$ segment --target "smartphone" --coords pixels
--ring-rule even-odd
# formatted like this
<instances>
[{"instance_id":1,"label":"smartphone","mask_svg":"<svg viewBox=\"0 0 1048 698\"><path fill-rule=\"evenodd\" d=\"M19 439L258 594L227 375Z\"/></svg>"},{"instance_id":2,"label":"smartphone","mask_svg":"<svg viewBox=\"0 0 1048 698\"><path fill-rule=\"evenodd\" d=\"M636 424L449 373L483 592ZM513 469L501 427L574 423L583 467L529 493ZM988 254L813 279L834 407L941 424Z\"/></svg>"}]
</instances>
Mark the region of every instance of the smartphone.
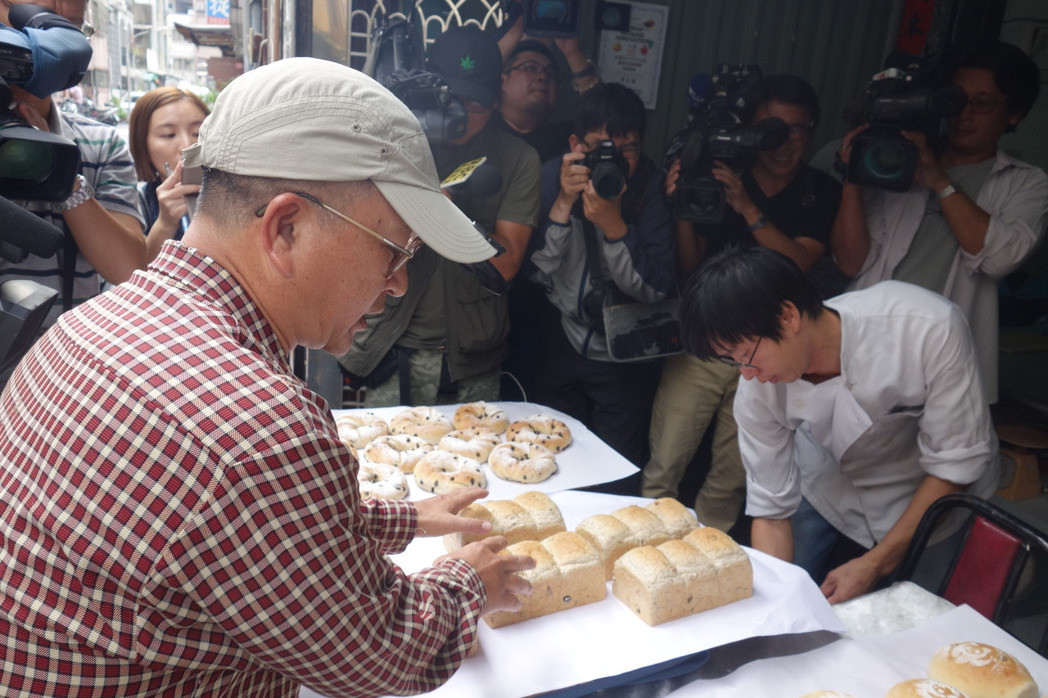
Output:
<instances>
[{"instance_id":1,"label":"smartphone","mask_svg":"<svg viewBox=\"0 0 1048 698\"><path fill-rule=\"evenodd\" d=\"M202 168L198 166L196 167L190 167L186 165L183 158L183 167L181 181L182 185L200 185L202 182ZM195 211L198 195L195 194L191 195L186 195L184 198L187 204L187 216L191 219Z\"/></svg>"}]
</instances>

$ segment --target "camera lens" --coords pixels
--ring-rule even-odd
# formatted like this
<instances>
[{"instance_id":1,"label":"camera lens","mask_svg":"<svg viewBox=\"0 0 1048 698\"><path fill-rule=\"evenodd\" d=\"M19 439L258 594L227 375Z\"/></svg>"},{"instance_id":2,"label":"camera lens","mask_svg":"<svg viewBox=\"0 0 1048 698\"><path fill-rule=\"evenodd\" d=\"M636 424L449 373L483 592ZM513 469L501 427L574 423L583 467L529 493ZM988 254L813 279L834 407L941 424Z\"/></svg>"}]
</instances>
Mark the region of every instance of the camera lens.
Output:
<instances>
[{"instance_id":1,"label":"camera lens","mask_svg":"<svg viewBox=\"0 0 1048 698\"><path fill-rule=\"evenodd\" d=\"M565 0L537 0L534 5L534 14L538 18L555 21L563 21L567 19L569 14L568 2Z\"/></svg>"},{"instance_id":2,"label":"camera lens","mask_svg":"<svg viewBox=\"0 0 1048 698\"><path fill-rule=\"evenodd\" d=\"M871 143L863 155L863 169L872 176L880 180L890 182L897 181L907 176L911 164L910 149L905 142L887 140L882 140Z\"/></svg>"},{"instance_id":3,"label":"camera lens","mask_svg":"<svg viewBox=\"0 0 1048 698\"><path fill-rule=\"evenodd\" d=\"M54 155L50 147L43 144L18 140L5 140L0 143L0 181L11 183L16 183L20 186L30 186L42 183L52 174L54 163Z\"/></svg>"}]
</instances>

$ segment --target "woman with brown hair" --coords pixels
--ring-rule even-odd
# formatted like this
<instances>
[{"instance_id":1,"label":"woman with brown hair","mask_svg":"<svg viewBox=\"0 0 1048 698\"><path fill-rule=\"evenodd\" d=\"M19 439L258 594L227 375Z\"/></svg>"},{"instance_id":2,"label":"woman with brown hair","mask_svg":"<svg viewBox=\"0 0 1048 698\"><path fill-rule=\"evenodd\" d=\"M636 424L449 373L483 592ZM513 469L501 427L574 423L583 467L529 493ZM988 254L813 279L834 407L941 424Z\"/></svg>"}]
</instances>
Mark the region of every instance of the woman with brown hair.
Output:
<instances>
[{"instance_id":1,"label":"woman with brown hair","mask_svg":"<svg viewBox=\"0 0 1048 698\"><path fill-rule=\"evenodd\" d=\"M129 144L139 182L138 187L140 208L146 222L148 259L152 260L157 254L163 242L169 239L181 239L188 222L188 209L184 196L198 193L199 185L182 183L181 150L196 142L201 124L210 111L204 102L192 92L174 87L161 87L149 91L137 101L129 119Z\"/></svg>"}]
</instances>

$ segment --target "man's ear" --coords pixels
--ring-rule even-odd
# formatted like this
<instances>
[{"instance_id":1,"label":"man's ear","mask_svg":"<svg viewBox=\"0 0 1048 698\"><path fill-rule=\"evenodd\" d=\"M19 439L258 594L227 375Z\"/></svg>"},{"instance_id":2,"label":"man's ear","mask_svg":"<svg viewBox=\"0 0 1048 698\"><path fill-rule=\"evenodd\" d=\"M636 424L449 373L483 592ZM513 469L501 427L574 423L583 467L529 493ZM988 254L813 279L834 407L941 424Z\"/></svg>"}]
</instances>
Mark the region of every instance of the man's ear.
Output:
<instances>
[{"instance_id":1,"label":"man's ear","mask_svg":"<svg viewBox=\"0 0 1048 698\"><path fill-rule=\"evenodd\" d=\"M286 278L294 274L294 263L293 254L296 243L300 240L306 214L306 208L301 198L291 193L282 193L272 199L267 206L259 227L262 240L262 256L278 274Z\"/></svg>"},{"instance_id":2,"label":"man's ear","mask_svg":"<svg viewBox=\"0 0 1048 698\"><path fill-rule=\"evenodd\" d=\"M795 334L800 331L801 319L801 313L791 301L783 301L780 311L780 321L785 332L789 334Z\"/></svg>"}]
</instances>

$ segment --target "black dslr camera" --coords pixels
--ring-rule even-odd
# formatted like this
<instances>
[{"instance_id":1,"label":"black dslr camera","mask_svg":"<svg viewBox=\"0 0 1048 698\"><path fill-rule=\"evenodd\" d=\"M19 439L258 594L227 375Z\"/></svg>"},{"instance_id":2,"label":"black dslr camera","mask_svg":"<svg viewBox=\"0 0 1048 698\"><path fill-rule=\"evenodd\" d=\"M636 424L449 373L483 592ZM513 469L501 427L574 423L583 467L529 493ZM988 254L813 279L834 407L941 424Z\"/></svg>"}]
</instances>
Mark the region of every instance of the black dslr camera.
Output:
<instances>
[{"instance_id":1,"label":"black dslr camera","mask_svg":"<svg viewBox=\"0 0 1048 698\"><path fill-rule=\"evenodd\" d=\"M593 184L595 192L601 197L608 200L614 199L621 194L628 178L629 170L629 165L619 149L609 139L600 142L594 149L587 153L577 163L590 169L590 179Z\"/></svg>"},{"instance_id":2,"label":"black dslr camera","mask_svg":"<svg viewBox=\"0 0 1048 698\"><path fill-rule=\"evenodd\" d=\"M913 183L919 158L917 146L902 135L903 131L923 132L933 152L941 149L945 133L946 120L961 113L966 103L965 93L954 85L932 88L921 64L912 58L903 68L889 68L875 75L864 92L858 108L859 114L870 127L853 138L851 153L845 175L848 181L891 191L907 191Z\"/></svg>"},{"instance_id":3,"label":"black dslr camera","mask_svg":"<svg viewBox=\"0 0 1048 698\"><path fill-rule=\"evenodd\" d=\"M751 126L747 124L756 105L762 72L757 65L720 65L712 77L702 73L693 80L688 93L692 108L688 126L673 139L666 155L667 166L679 157L681 164L681 173L673 199L674 214L677 219L712 225L722 223L726 209L726 201L723 188L713 175L714 161L720 160L738 171L749 165L758 151L774 150L785 142L789 134L787 125L776 117Z\"/></svg>"}]
</instances>

